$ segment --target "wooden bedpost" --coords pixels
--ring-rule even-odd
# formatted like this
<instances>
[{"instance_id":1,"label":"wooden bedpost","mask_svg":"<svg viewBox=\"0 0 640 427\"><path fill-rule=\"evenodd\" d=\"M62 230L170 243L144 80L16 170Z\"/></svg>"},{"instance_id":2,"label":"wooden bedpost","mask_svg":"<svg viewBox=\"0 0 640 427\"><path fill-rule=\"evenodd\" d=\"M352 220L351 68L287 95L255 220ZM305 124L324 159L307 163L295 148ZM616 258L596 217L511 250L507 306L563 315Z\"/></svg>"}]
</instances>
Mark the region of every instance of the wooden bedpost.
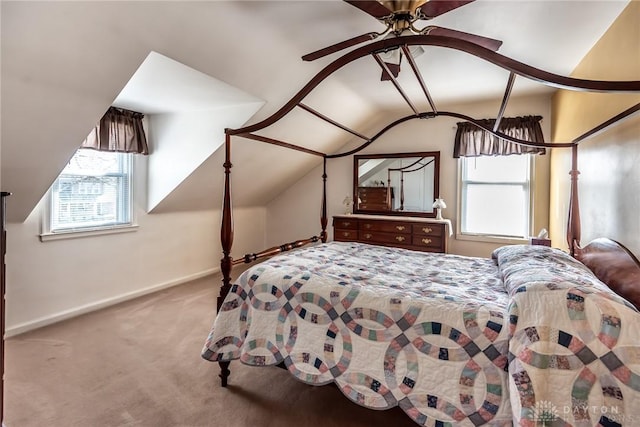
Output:
<instances>
[{"instance_id":1,"label":"wooden bedpost","mask_svg":"<svg viewBox=\"0 0 640 427\"><path fill-rule=\"evenodd\" d=\"M233 227L232 208L230 188L230 176L232 164L231 161L231 142L230 135L225 131L226 136L225 143L225 161L223 165L225 172L221 233L221 240L223 255L221 262L222 284L219 295L217 299L217 312L219 313L222 306L223 302L231 287L231 279L232 259L230 255L233 242ZM222 387L226 387L228 377L230 374L229 366L230 362L219 362L221 372L220 373L221 383Z\"/></svg>"},{"instance_id":2,"label":"wooden bedpost","mask_svg":"<svg viewBox=\"0 0 640 427\"><path fill-rule=\"evenodd\" d=\"M323 183L323 191L321 213L321 226L322 230L320 236L322 244L327 242L327 233L326 231L328 222L327 213L327 169L327 159L325 155L323 158L323 173L322 177Z\"/></svg>"},{"instance_id":3,"label":"wooden bedpost","mask_svg":"<svg viewBox=\"0 0 640 427\"><path fill-rule=\"evenodd\" d=\"M578 193L578 176L580 172L578 170L578 144L574 144L572 147L572 167L570 172L571 180L570 198L567 231L567 241L570 253L574 257L576 247L580 245L581 234L580 215Z\"/></svg>"}]
</instances>

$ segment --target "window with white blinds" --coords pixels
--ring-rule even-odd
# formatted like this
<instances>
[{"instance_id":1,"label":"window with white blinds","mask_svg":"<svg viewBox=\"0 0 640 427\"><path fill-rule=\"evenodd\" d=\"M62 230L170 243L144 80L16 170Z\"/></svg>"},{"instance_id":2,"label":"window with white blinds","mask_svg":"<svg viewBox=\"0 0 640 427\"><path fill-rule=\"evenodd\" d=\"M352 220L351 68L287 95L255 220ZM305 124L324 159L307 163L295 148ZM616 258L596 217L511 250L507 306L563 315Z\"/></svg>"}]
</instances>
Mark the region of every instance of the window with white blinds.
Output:
<instances>
[{"instance_id":1,"label":"window with white blinds","mask_svg":"<svg viewBox=\"0 0 640 427\"><path fill-rule=\"evenodd\" d=\"M51 191L49 232L83 231L101 229L131 224L132 220L131 184L132 180L132 154L126 153L97 151L90 149L79 149L69 162L53 185Z\"/></svg>"},{"instance_id":2,"label":"window with white blinds","mask_svg":"<svg viewBox=\"0 0 640 427\"><path fill-rule=\"evenodd\" d=\"M461 235L489 236L503 238L525 238L530 235L531 219L531 205L532 157L529 153L520 155L498 156L464 157L460 158L461 166L460 216L459 220Z\"/></svg>"}]
</instances>

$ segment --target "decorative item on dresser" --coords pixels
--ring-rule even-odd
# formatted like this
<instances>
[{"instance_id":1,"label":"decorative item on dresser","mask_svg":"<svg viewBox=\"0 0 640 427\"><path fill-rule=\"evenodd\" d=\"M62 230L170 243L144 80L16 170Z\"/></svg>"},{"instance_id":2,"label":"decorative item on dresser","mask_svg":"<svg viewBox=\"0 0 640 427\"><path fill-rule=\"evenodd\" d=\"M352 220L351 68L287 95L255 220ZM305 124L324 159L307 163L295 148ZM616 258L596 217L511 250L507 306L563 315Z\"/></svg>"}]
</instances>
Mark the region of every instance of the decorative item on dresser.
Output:
<instances>
[{"instance_id":1,"label":"decorative item on dresser","mask_svg":"<svg viewBox=\"0 0 640 427\"><path fill-rule=\"evenodd\" d=\"M335 241L368 243L385 246L390 246L427 252L435 252L446 253L448 237L451 231L451 225L448 220L436 221L423 218L371 216L365 215L351 215L347 216L333 216L334 237Z\"/></svg>"},{"instance_id":2,"label":"decorative item on dresser","mask_svg":"<svg viewBox=\"0 0 640 427\"><path fill-rule=\"evenodd\" d=\"M434 203L433 203L432 207L437 210L436 219L439 220L443 220L442 213L442 209L445 209L447 206L443 198L436 198Z\"/></svg>"},{"instance_id":3,"label":"decorative item on dresser","mask_svg":"<svg viewBox=\"0 0 640 427\"><path fill-rule=\"evenodd\" d=\"M351 213L352 200L350 196L346 196L343 200L343 205L345 205L345 215L350 215Z\"/></svg>"}]
</instances>

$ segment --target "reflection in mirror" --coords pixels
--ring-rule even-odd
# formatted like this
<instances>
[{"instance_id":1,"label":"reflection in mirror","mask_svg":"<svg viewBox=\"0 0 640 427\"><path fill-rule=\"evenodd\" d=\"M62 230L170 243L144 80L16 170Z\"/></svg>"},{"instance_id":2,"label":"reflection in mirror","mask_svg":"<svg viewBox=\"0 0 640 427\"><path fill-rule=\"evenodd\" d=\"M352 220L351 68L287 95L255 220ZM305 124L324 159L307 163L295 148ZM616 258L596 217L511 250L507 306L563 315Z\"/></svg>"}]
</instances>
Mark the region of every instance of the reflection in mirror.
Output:
<instances>
[{"instance_id":1,"label":"reflection in mirror","mask_svg":"<svg viewBox=\"0 0 640 427\"><path fill-rule=\"evenodd\" d=\"M422 152L418 153L365 155L354 156L354 213L374 213L378 214L435 217L435 213L432 205L439 196L439 152Z\"/></svg>"}]
</instances>

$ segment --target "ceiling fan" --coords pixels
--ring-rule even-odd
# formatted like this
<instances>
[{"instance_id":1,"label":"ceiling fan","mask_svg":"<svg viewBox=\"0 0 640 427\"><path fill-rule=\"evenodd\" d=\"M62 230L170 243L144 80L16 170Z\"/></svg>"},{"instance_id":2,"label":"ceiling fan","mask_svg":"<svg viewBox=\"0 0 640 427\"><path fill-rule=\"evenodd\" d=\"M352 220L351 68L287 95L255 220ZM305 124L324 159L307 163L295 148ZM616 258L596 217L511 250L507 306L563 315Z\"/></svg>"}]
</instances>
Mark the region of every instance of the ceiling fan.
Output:
<instances>
[{"instance_id":1,"label":"ceiling fan","mask_svg":"<svg viewBox=\"0 0 640 427\"><path fill-rule=\"evenodd\" d=\"M435 26L427 26L423 28L416 28L415 24L421 21L426 21L458 8L474 1L473 0L343 0L379 20L386 25L386 29L380 33L370 32L335 44L303 56L303 61L312 61L361 43L381 37L396 37L404 35L418 34L423 35L427 34L452 37L468 41L494 51L498 50L501 45L502 41L468 33ZM400 69L401 53L395 48L395 60L384 61L392 75L397 78ZM390 76L383 70L382 80L390 80Z\"/></svg>"}]
</instances>

